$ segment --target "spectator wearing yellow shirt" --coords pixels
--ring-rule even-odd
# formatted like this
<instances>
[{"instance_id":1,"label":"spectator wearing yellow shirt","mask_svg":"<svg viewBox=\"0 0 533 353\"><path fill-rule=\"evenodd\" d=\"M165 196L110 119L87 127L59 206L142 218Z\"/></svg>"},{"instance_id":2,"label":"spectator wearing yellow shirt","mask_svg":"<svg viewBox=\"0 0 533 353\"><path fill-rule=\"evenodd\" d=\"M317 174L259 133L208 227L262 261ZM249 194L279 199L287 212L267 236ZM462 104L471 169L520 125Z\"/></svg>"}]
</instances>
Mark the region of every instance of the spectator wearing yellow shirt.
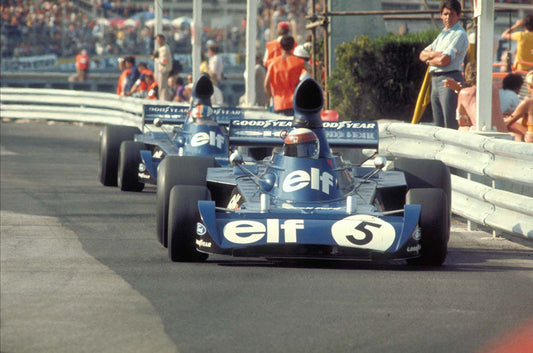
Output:
<instances>
[{"instance_id":1,"label":"spectator wearing yellow shirt","mask_svg":"<svg viewBox=\"0 0 533 353\"><path fill-rule=\"evenodd\" d=\"M533 14L529 14L522 20L518 20L514 25L503 32L501 36L502 39L513 40L517 42L517 48L514 69L517 70L527 71L533 67L533 65L529 65L521 62L533 63ZM511 33L520 27L524 27L524 31Z\"/></svg>"}]
</instances>

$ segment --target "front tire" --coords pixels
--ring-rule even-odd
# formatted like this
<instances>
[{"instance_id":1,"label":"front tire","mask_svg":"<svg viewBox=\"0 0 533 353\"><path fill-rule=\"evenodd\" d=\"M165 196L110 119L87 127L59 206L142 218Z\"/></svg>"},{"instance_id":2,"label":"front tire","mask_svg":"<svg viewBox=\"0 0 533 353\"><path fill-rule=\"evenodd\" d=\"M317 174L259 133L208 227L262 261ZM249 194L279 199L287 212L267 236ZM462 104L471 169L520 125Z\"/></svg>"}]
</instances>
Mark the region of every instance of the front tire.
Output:
<instances>
[{"instance_id":1,"label":"front tire","mask_svg":"<svg viewBox=\"0 0 533 353\"><path fill-rule=\"evenodd\" d=\"M144 187L144 183L139 182L138 173L139 164L141 163L140 151L146 147L142 142L128 141L123 141L120 147L120 151L117 183L122 191L133 191L137 192L142 191Z\"/></svg>"},{"instance_id":2,"label":"front tire","mask_svg":"<svg viewBox=\"0 0 533 353\"><path fill-rule=\"evenodd\" d=\"M439 188L443 190L447 198L448 206L451 206L451 178L449 169L444 163L438 160L417 159L409 158L399 158L393 161L394 170L403 171L406 179L408 189L423 188Z\"/></svg>"},{"instance_id":3,"label":"front tire","mask_svg":"<svg viewBox=\"0 0 533 353\"><path fill-rule=\"evenodd\" d=\"M209 190L204 186L176 185L171 189L169 201L168 224L168 249L170 259L174 262L201 262L206 260L209 255L197 251L195 242L196 238L196 225L200 220L200 216L198 208L198 200L210 200L211 196Z\"/></svg>"},{"instance_id":4,"label":"front tire","mask_svg":"<svg viewBox=\"0 0 533 353\"><path fill-rule=\"evenodd\" d=\"M440 266L444 263L447 253L447 247L450 231L448 219L448 207L445 193L442 189L434 188L423 188L419 189L411 189L406 193L406 204L421 204L421 213L419 223L421 230L421 238L420 242L421 248L420 253L420 257L407 260L409 264L418 265Z\"/></svg>"},{"instance_id":5,"label":"front tire","mask_svg":"<svg viewBox=\"0 0 533 353\"><path fill-rule=\"evenodd\" d=\"M158 165L157 182L156 207L156 217L157 237L159 241L163 246L167 247L168 219L169 195L173 186L178 185L187 185L206 186L206 178L207 168L216 166L216 160L211 157L185 156L168 156Z\"/></svg>"},{"instance_id":6,"label":"front tire","mask_svg":"<svg viewBox=\"0 0 533 353\"><path fill-rule=\"evenodd\" d=\"M134 135L142 133L137 127L106 125L100 133L99 149L98 172L98 180L105 186L117 186L119 152L122 141L129 140L133 140Z\"/></svg>"}]
</instances>

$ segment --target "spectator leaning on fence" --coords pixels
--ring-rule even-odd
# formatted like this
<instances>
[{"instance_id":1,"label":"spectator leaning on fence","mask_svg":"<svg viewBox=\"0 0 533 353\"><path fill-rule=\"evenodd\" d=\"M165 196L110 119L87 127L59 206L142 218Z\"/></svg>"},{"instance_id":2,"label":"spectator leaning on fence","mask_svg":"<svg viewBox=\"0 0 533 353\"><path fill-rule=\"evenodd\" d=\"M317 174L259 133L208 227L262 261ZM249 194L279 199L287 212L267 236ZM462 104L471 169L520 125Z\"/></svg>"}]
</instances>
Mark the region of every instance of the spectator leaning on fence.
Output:
<instances>
[{"instance_id":1,"label":"spectator leaning on fence","mask_svg":"<svg viewBox=\"0 0 533 353\"><path fill-rule=\"evenodd\" d=\"M157 81L155 81L153 74L149 74L144 77L144 79L147 87L146 90L146 98L153 100L157 100L159 97L159 86Z\"/></svg>"},{"instance_id":2,"label":"spectator leaning on fence","mask_svg":"<svg viewBox=\"0 0 533 353\"><path fill-rule=\"evenodd\" d=\"M128 71L125 77L122 95L130 95L131 90L134 84L140 76L140 72L139 71L135 65L135 57L130 55L124 58L126 70L128 70Z\"/></svg>"},{"instance_id":3,"label":"spectator leaning on fence","mask_svg":"<svg viewBox=\"0 0 533 353\"><path fill-rule=\"evenodd\" d=\"M420 53L419 59L427 64L430 68L429 70L432 75L431 105L432 105L433 120L437 126L457 129L458 125L455 116L458 95L454 91L449 89L444 86L446 79L451 78L458 82L463 82L463 78L461 73L461 69L468 47L468 40L466 32L459 22L459 17L461 13L461 5L458 0L443 0L440 5L441 19L446 26L433 42Z\"/></svg>"},{"instance_id":4,"label":"spectator leaning on fence","mask_svg":"<svg viewBox=\"0 0 533 353\"><path fill-rule=\"evenodd\" d=\"M126 80L126 76L132 71L128 69L127 69L125 65L125 60L122 56L117 59L118 63L118 66L121 71L120 75L119 76L117 84L116 93L117 95L121 96L123 95L123 91L125 84Z\"/></svg>"}]
</instances>

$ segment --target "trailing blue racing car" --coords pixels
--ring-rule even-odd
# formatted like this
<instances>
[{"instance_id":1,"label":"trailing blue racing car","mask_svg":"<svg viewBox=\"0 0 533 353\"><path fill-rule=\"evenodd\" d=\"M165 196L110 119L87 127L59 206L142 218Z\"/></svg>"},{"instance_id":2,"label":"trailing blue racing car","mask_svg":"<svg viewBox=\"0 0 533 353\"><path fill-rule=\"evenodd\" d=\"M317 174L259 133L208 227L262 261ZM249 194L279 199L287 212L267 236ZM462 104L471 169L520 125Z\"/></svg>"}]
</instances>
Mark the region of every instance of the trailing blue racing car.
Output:
<instances>
[{"instance_id":1,"label":"trailing blue racing car","mask_svg":"<svg viewBox=\"0 0 533 353\"><path fill-rule=\"evenodd\" d=\"M144 105L143 119L141 129L127 126L105 126L100 135L100 154L98 174L102 184L108 186L118 185L122 191L141 191L146 184L157 184L158 166L166 156L205 156L213 160L211 164L228 165L229 148L226 128L231 118L242 117L244 111L234 108L211 108L210 98L213 92L213 87L208 75L203 75L198 78L193 88L194 103L190 106L162 105ZM163 125L173 127L172 131L166 131Z\"/></svg>"},{"instance_id":2,"label":"trailing blue racing car","mask_svg":"<svg viewBox=\"0 0 533 353\"><path fill-rule=\"evenodd\" d=\"M174 185L170 192L168 218L168 241L169 255L172 261L203 261L211 254L220 254L238 257L263 257L271 259L348 259L353 260L404 259L413 264L440 265L445 261L450 229L450 174L446 166L439 161L429 160L398 159L385 171L386 159L378 155L374 160L374 167L353 165L331 151L330 147L378 148L378 122L322 122L320 114L323 104L323 95L319 86L313 79L306 79L297 86L294 98L295 116L291 124L261 121L235 120L230 123L230 138L238 144L283 146L271 158L259 162L245 163L238 150L231 154L231 166L207 169L206 185Z\"/></svg>"}]
</instances>

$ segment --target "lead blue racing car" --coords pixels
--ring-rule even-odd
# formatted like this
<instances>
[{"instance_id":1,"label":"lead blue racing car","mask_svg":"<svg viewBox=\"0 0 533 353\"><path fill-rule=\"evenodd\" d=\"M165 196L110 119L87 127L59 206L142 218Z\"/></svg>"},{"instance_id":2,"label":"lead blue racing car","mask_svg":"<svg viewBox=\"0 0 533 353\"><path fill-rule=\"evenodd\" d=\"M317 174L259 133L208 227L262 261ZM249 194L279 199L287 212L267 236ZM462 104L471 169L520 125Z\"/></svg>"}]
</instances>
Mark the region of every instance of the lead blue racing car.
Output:
<instances>
[{"instance_id":1,"label":"lead blue racing car","mask_svg":"<svg viewBox=\"0 0 533 353\"><path fill-rule=\"evenodd\" d=\"M259 162L245 162L238 150L233 152L230 159L233 165L220 168L208 168L205 185L176 185L170 190L167 234L169 254L172 261L205 261L210 253L239 257L262 257L270 259L345 259L356 260L405 259L411 264L440 265L445 261L450 229L450 174L446 166L439 161L429 160L397 159L385 171L386 159L380 156L375 157L373 167L351 164L330 148L345 147L378 150L378 122L322 122L320 114L323 104L323 95L319 86L312 78L299 83L294 98L295 115L292 122L281 121L239 120L231 121L229 133L236 144L282 146L271 157Z\"/></svg>"}]
</instances>

